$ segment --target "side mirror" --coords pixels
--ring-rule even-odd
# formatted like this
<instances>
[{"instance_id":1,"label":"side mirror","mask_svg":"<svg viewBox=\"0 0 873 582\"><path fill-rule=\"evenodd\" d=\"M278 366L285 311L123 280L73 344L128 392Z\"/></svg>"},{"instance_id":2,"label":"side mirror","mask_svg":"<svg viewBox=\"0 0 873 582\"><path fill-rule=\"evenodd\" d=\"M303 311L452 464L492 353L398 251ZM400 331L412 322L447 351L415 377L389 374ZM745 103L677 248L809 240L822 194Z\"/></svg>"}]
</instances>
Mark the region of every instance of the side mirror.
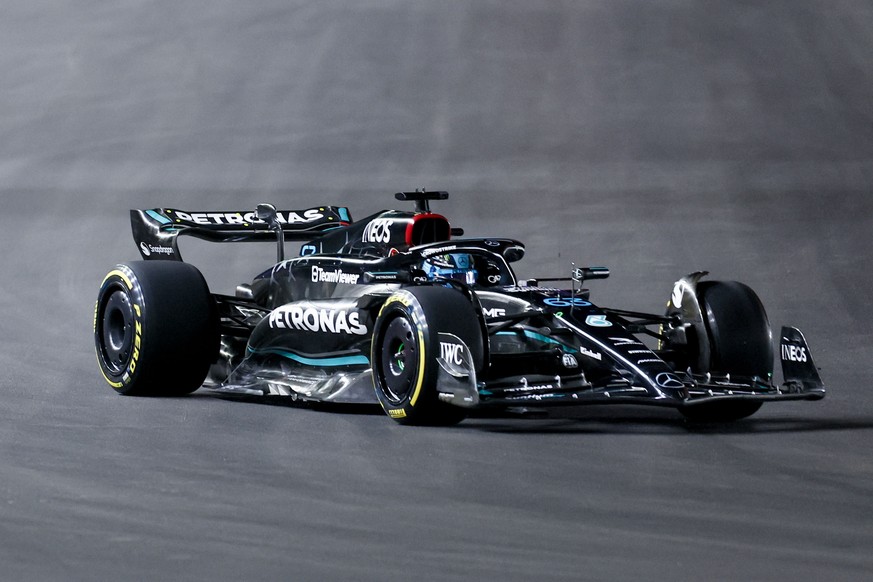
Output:
<instances>
[{"instance_id":1,"label":"side mirror","mask_svg":"<svg viewBox=\"0 0 873 582\"><path fill-rule=\"evenodd\" d=\"M280 262L284 260L284 232L279 222L277 209L274 205L267 203L262 203L257 206L256 211L256 215L258 219L266 222L270 229L276 233L277 239L277 261Z\"/></svg>"},{"instance_id":2,"label":"side mirror","mask_svg":"<svg viewBox=\"0 0 873 582\"><path fill-rule=\"evenodd\" d=\"M267 203L262 203L257 205L256 214L258 219L266 222L271 229L278 227L278 213L276 208L274 205Z\"/></svg>"},{"instance_id":3,"label":"side mirror","mask_svg":"<svg viewBox=\"0 0 873 582\"><path fill-rule=\"evenodd\" d=\"M525 252L525 248L521 245L513 245L515 246L510 246L504 249L502 254L508 263L516 262L520 260L524 257Z\"/></svg>"},{"instance_id":4,"label":"side mirror","mask_svg":"<svg viewBox=\"0 0 873 582\"><path fill-rule=\"evenodd\" d=\"M586 280L601 279L605 279L609 277L610 273L609 269L605 267L582 267L574 269L572 279L578 282L581 282Z\"/></svg>"}]
</instances>

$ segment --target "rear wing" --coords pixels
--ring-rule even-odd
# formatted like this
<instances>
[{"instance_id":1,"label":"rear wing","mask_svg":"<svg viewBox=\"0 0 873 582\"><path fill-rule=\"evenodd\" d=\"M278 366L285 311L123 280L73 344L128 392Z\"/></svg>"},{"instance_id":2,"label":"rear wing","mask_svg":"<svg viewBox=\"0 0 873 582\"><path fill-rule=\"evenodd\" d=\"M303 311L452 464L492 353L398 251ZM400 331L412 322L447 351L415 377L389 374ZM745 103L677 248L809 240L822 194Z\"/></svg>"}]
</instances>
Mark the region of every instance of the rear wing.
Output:
<instances>
[{"instance_id":1,"label":"rear wing","mask_svg":"<svg viewBox=\"0 0 873 582\"><path fill-rule=\"evenodd\" d=\"M143 258L149 260L182 260L176 241L180 235L191 236L214 242L276 241L276 232L264 221L259 219L256 211L204 212L193 212L167 208L158 208L146 210L130 210L133 237ZM320 206L303 210L279 210L276 217L286 240L310 240L327 231L351 224L352 219L347 207Z\"/></svg>"}]
</instances>

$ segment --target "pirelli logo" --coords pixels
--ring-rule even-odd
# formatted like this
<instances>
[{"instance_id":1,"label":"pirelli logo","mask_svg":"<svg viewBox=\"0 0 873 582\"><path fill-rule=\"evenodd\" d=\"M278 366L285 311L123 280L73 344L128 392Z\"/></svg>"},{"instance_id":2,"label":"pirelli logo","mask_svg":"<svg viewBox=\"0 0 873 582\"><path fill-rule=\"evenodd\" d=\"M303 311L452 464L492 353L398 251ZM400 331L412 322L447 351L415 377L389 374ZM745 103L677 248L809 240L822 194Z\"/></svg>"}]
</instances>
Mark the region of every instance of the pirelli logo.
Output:
<instances>
[{"instance_id":1,"label":"pirelli logo","mask_svg":"<svg viewBox=\"0 0 873 582\"><path fill-rule=\"evenodd\" d=\"M392 418L404 418L407 416L406 412L402 409L388 409L387 411L388 415Z\"/></svg>"}]
</instances>

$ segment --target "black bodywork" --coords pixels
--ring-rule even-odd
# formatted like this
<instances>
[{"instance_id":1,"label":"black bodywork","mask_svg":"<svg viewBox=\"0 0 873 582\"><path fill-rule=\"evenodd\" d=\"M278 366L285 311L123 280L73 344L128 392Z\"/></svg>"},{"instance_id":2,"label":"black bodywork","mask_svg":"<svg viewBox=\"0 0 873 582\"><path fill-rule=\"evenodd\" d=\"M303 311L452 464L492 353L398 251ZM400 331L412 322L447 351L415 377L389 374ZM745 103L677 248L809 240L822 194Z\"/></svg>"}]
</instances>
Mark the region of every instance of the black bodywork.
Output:
<instances>
[{"instance_id":1,"label":"black bodywork","mask_svg":"<svg viewBox=\"0 0 873 582\"><path fill-rule=\"evenodd\" d=\"M182 234L220 242L277 240L279 262L238 288L234 296L212 294L219 341L203 387L235 394L288 396L294 399L331 402L380 402L391 417L402 415L374 393L373 360L380 357L372 336L387 300L408 288L445 286L466 299L480 331L471 347L453 334L441 334L434 386L439 402L450 408L537 407L594 403L634 403L675 407L685 412L730 403L823 398L825 391L802 335L796 328L782 327L777 352L785 381L777 383L772 375L773 341L768 337L755 349L772 363L738 374L736 362L720 370L712 339L715 317L701 304L700 281L705 273L695 273L677 281L665 314L645 314L599 306L592 302L584 282L609 276L607 268L571 268L566 277L519 281L510 265L524 256L524 244L509 238L465 238L445 217L430 210L429 201L447 199L447 192L417 192L397 193L397 199L415 206L407 210L385 210L355 222L346 208L323 206L300 211L278 211L266 204L254 212L187 212L166 208L130 211L134 237L144 260L182 261L177 242ZM285 240L301 241L299 256L284 259ZM466 353L477 353L475 363Z\"/></svg>"}]
</instances>

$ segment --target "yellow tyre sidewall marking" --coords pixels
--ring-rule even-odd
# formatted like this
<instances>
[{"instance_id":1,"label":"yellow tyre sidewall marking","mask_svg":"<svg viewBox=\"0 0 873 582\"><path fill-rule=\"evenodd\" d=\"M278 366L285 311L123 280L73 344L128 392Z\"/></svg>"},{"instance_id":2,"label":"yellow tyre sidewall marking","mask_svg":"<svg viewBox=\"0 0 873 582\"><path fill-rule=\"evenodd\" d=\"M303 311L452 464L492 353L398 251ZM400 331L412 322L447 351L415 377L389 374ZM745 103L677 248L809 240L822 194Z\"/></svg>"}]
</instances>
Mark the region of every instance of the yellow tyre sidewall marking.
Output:
<instances>
[{"instance_id":1,"label":"yellow tyre sidewall marking","mask_svg":"<svg viewBox=\"0 0 873 582\"><path fill-rule=\"evenodd\" d=\"M114 276L117 276L122 279L128 288L128 289L133 290L133 286L130 279L126 273L118 269L114 269L108 273L101 284L101 286L106 283L107 280Z\"/></svg>"},{"instance_id":2,"label":"yellow tyre sidewall marking","mask_svg":"<svg viewBox=\"0 0 873 582\"><path fill-rule=\"evenodd\" d=\"M101 284L101 289L111 277L117 277L121 279L129 290L133 292L133 284L127 273L118 269L112 269L104 278ZM136 356L131 363L135 369L141 343L141 323L137 320L134 328L136 336L135 341L137 348ZM102 366L98 366L104 378L109 385L117 389L121 388L126 384L123 382L115 382L108 377ZM95 305L94 326L95 334L97 327L97 318L99 307L99 300ZM138 319L142 316L140 307L137 303L133 302L133 306ZM124 377L130 378L133 371L129 368L125 370ZM100 363L100 354L96 353L98 364Z\"/></svg>"},{"instance_id":3,"label":"yellow tyre sidewall marking","mask_svg":"<svg viewBox=\"0 0 873 582\"><path fill-rule=\"evenodd\" d=\"M418 376L415 388L409 402L410 406L414 407L419 396L422 387L425 374L425 368L424 368L426 359L424 339L423 333L420 326L416 325L419 339L419 361Z\"/></svg>"},{"instance_id":4,"label":"yellow tyre sidewall marking","mask_svg":"<svg viewBox=\"0 0 873 582\"><path fill-rule=\"evenodd\" d=\"M379 311L378 317L381 317L386 308L393 303L399 303L409 310L409 314L416 328L420 347L419 351L418 376L412 395L409 401L409 406L414 407L420 395L421 390L425 374L426 353L424 335L421 327L418 322L420 318L416 312L421 310L416 310L413 300L414 296L408 292L402 291L388 298ZM397 413L403 409L386 409L391 417L398 418L407 416L404 410L402 417Z\"/></svg>"}]
</instances>

